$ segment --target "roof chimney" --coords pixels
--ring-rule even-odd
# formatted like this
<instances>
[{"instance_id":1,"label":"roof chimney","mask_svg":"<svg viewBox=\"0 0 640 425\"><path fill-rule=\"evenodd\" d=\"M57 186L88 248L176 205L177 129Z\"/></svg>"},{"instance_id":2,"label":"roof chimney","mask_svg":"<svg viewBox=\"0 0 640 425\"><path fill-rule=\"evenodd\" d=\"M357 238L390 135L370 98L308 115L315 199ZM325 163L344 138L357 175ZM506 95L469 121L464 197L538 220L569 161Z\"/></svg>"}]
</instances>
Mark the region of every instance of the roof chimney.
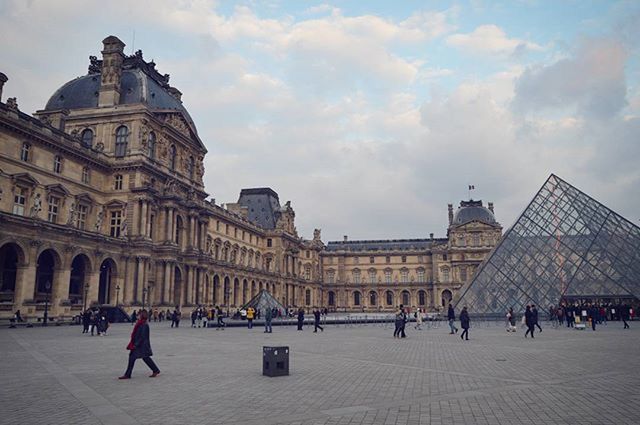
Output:
<instances>
[{"instance_id":1,"label":"roof chimney","mask_svg":"<svg viewBox=\"0 0 640 425\"><path fill-rule=\"evenodd\" d=\"M451 225L453 221L453 206L452 204L448 204L448 213L449 225Z\"/></svg>"},{"instance_id":2,"label":"roof chimney","mask_svg":"<svg viewBox=\"0 0 640 425\"><path fill-rule=\"evenodd\" d=\"M2 93L4 84L8 81L8 77L4 74L0 72L0 102L2 102Z\"/></svg>"},{"instance_id":3,"label":"roof chimney","mask_svg":"<svg viewBox=\"0 0 640 425\"><path fill-rule=\"evenodd\" d=\"M493 214L494 212L494 207L493 202L488 202L488 208Z\"/></svg>"},{"instance_id":4,"label":"roof chimney","mask_svg":"<svg viewBox=\"0 0 640 425\"><path fill-rule=\"evenodd\" d=\"M123 53L125 44L115 36L109 36L103 40L104 49L101 52L103 56L101 75L101 82L99 92L98 107L107 107L119 104L120 100L120 86L122 70L122 65L125 57Z\"/></svg>"},{"instance_id":5,"label":"roof chimney","mask_svg":"<svg viewBox=\"0 0 640 425\"><path fill-rule=\"evenodd\" d=\"M434 233L430 233L430 239L433 240L434 238Z\"/></svg>"},{"instance_id":6,"label":"roof chimney","mask_svg":"<svg viewBox=\"0 0 640 425\"><path fill-rule=\"evenodd\" d=\"M348 236L346 235L344 235L344 242L347 242L348 240Z\"/></svg>"}]
</instances>

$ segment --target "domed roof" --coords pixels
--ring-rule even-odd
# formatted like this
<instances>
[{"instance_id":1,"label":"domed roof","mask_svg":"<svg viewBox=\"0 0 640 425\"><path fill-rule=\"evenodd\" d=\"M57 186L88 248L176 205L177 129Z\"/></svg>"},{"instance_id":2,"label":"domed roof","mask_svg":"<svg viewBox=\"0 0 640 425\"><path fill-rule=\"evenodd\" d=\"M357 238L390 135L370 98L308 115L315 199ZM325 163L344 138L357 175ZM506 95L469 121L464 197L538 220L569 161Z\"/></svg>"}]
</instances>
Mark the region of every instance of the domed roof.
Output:
<instances>
[{"instance_id":1,"label":"domed roof","mask_svg":"<svg viewBox=\"0 0 640 425\"><path fill-rule=\"evenodd\" d=\"M123 69L121 77L120 99L119 104L123 105L141 103L146 104L150 109L159 110L174 110L182 113L195 134L198 134L195 125L189 114L181 102L141 69L135 68L131 69ZM99 73L90 74L80 77L66 83L53 94L45 106L45 110L93 108L97 109L101 77Z\"/></svg>"},{"instance_id":2,"label":"domed roof","mask_svg":"<svg viewBox=\"0 0 640 425\"><path fill-rule=\"evenodd\" d=\"M498 224L493 213L488 209L482 206L482 201L462 201L453 218L452 225L457 226L466 224L475 221L481 222L490 225L494 225Z\"/></svg>"}]
</instances>

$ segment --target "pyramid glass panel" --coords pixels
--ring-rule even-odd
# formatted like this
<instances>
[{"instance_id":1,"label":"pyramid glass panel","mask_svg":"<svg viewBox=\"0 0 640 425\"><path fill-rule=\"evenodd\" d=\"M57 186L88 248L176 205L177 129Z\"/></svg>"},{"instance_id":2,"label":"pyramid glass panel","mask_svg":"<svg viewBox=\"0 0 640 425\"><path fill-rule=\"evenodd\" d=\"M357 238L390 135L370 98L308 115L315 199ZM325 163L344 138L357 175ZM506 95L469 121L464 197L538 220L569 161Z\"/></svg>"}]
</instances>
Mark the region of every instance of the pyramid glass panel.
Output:
<instances>
[{"instance_id":1,"label":"pyramid glass panel","mask_svg":"<svg viewBox=\"0 0 640 425\"><path fill-rule=\"evenodd\" d=\"M640 298L640 228L617 214L560 178L552 174L496 247L480 266L471 281L462 288L454 303L461 308L465 304L472 315L502 317L509 308L521 313L529 303L543 307L540 311L546 311L550 305L558 305L564 298L590 300L614 300Z\"/></svg>"}]
</instances>

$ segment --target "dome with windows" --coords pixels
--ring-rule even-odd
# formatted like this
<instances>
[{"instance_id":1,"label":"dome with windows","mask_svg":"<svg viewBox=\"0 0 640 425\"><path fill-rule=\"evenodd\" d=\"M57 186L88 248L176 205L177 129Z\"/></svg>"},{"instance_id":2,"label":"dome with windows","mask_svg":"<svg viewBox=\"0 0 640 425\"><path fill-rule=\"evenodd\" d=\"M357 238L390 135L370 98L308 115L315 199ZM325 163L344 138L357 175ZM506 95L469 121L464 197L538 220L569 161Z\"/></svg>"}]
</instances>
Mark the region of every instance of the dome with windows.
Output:
<instances>
[{"instance_id":1,"label":"dome with windows","mask_svg":"<svg viewBox=\"0 0 640 425\"><path fill-rule=\"evenodd\" d=\"M132 55L124 58L119 83L119 105L143 104L153 110L165 112L176 111L182 113L194 134L197 134L195 124L181 101L181 92L168 84L169 74L161 75L155 68L155 63L144 61L141 50ZM64 109L72 110L86 108L97 108L101 83L102 61L93 56L91 56L88 74L71 80L55 91L47 103L44 110L49 111Z\"/></svg>"},{"instance_id":2,"label":"dome with windows","mask_svg":"<svg viewBox=\"0 0 640 425\"><path fill-rule=\"evenodd\" d=\"M482 201L475 201L471 200L469 201L461 201L460 206L455 213L451 225L456 226L463 225L475 221L490 225L497 225L498 223L495 218L494 213L489 209L483 206Z\"/></svg>"}]
</instances>

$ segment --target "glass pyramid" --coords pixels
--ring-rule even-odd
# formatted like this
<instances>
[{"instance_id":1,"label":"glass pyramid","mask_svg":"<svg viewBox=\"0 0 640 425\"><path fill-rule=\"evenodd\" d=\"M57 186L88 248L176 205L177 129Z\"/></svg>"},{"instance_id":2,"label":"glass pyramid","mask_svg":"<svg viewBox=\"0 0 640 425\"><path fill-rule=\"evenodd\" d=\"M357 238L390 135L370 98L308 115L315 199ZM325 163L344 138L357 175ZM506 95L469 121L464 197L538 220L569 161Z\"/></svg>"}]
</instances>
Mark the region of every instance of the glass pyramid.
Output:
<instances>
[{"instance_id":1,"label":"glass pyramid","mask_svg":"<svg viewBox=\"0 0 640 425\"><path fill-rule=\"evenodd\" d=\"M480 266L472 279L460 291L455 304L460 309L463 305L467 305L470 315L504 317L510 307L519 313L523 312L527 304L537 304L541 314L564 299L627 299L640 298L640 228L558 177L552 174L514 224L505 234L499 243Z\"/></svg>"},{"instance_id":2,"label":"glass pyramid","mask_svg":"<svg viewBox=\"0 0 640 425\"><path fill-rule=\"evenodd\" d=\"M284 314L286 308L274 297L268 292L264 288L249 301L241 308L246 309L252 306L256 311L260 311L264 315L266 308L271 309L275 308L279 310Z\"/></svg>"}]
</instances>

